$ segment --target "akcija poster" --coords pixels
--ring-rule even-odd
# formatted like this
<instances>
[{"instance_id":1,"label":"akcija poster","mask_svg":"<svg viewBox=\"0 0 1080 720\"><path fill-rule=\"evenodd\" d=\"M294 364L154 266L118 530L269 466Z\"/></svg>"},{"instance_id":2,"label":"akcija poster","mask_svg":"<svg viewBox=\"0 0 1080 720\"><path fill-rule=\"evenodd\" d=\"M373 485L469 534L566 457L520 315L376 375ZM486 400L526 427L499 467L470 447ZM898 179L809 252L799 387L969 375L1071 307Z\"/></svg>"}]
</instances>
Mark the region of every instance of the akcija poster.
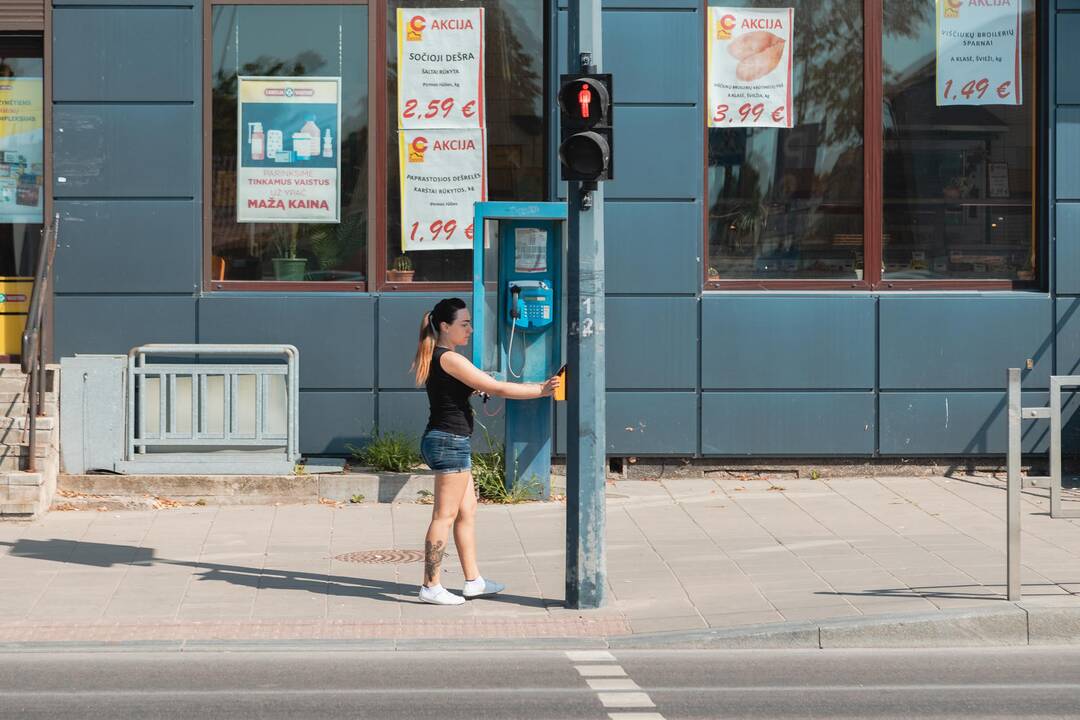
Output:
<instances>
[{"instance_id":1,"label":"akcija poster","mask_svg":"<svg viewBox=\"0 0 1080 720\"><path fill-rule=\"evenodd\" d=\"M472 249L474 203L487 200L485 135L484 130L430 129L426 130L403 130L399 132L399 159L401 182L401 241L402 251Z\"/></svg>"},{"instance_id":2,"label":"akcija poster","mask_svg":"<svg viewBox=\"0 0 1080 720\"><path fill-rule=\"evenodd\" d=\"M405 9L397 9L397 60L398 128L403 129L428 128L484 128L484 12L482 8L443 8Z\"/></svg>"},{"instance_id":3,"label":"akcija poster","mask_svg":"<svg viewBox=\"0 0 1080 720\"><path fill-rule=\"evenodd\" d=\"M760 9L721 7L709 7L707 26L707 55L708 81L707 126L712 127L793 127L792 86L794 8Z\"/></svg>"},{"instance_id":4,"label":"akcija poster","mask_svg":"<svg viewBox=\"0 0 1080 720\"><path fill-rule=\"evenodd\" d=\"M1022 77L1021 0L937 0L936 27L936 93L938 106L957 105L1022 105Z\"/></svg>"},{"instance_id":5,"label":"akcija poster","mask_svg":"<svg viewBox=\"0 0 1080 720\"><path fill-rule=\"evenodd\" d=\"M337 223L340 217L339 189L340 167L340 78L239 77L238 89L237 222Z\"/></svg>"}]
</instances>

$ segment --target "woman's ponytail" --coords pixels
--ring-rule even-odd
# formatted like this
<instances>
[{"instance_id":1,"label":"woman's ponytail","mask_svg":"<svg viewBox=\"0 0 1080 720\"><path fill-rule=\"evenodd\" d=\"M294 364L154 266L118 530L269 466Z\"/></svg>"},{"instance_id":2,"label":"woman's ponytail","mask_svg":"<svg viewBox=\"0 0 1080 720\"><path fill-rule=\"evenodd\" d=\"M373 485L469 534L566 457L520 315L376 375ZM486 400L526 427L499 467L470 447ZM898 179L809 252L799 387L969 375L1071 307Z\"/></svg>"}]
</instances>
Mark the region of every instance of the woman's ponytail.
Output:
<instances>
[{"instance_id":1,"label":"woman's ponytail","mask_svg":"<svg viewBox=\"0 0 1080 720\"><path fill-rule=\"evenodd\" d=\"M418 387L425 384L429 374L431 361L436 344L437 337L433 325L431 312L425 312L419 334L419 340L417 350L410 370L415 374L415 382Z\"/></svg>"}]
</instances>

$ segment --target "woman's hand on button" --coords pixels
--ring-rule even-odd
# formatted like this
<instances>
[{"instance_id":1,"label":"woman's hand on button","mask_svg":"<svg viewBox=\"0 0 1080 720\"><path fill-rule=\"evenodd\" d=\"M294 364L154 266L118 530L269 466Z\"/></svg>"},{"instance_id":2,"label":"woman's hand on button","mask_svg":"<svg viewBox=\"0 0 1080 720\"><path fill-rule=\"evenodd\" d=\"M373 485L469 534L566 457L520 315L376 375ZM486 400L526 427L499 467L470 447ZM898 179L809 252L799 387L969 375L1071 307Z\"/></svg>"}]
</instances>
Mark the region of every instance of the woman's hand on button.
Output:
<instances>
[{"instance_id":1,"label":"woman's hand on button","mask_svg":"<svg viewBox=\"0 0 1080 720\"><path fill-rule=\"evenodd\" d=\"M542 385L541 396L544 397L553 395L556 389L561 386L561 378L558 374L550 378Z\"/></svg>"}]
</instances>

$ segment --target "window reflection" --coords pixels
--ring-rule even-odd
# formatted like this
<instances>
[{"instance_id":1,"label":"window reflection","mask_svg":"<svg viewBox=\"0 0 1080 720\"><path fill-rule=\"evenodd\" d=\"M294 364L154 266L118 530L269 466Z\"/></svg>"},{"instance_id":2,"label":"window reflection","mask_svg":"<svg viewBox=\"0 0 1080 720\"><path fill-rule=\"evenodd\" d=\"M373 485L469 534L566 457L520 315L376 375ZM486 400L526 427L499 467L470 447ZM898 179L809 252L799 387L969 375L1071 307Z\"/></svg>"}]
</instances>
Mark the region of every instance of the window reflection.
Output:
<instances>
[{"instance_id":1,"label":"window reflection","mask_svg":"<svg viewBox=\"0 0 1080 720\"><path fill-rule=\"evenodd\" d=\"M212 92L213 133L212 142L212 280L254 280L365 281L368 216L368 15L366 6L341 5L233 5L212 8L213 57ZM340 197L340 223L236 223L237 143L237 76L314 77L341 77ZM282 263L283 257L305 261L298 270L297 263Z\"/></svg>"},{"instance_id":2,"label":"window reflection","mask_svg":"<svg viewBox=\"0 0 1080 720\"><path fill-rule=\"evenodd\" d=\"M795 7L793 85L795 124L794 128L709 128L708 187L709 279L768 279L855 278L863 272L863 21L861 0L816 0L794 3L789 0L710 0L710 5L763 8Z\"/></svg>"},{"instance_id":3,"label":"window reflection","mask_svg":"<svg viewBox=\"0 0 1080 720\"><path fill-rule=\"evenodd\" d=\"M1033 225L1033 127L1035 16L1033 1L1024 1L1022 23L1023 106L988 105L936 106L935 0L917 0L905 15L886 13L884 29L884 151L883 276L892 279L990 279L1031 280L1034 276L1035 251Z\"/></svg>"}]
</instances>

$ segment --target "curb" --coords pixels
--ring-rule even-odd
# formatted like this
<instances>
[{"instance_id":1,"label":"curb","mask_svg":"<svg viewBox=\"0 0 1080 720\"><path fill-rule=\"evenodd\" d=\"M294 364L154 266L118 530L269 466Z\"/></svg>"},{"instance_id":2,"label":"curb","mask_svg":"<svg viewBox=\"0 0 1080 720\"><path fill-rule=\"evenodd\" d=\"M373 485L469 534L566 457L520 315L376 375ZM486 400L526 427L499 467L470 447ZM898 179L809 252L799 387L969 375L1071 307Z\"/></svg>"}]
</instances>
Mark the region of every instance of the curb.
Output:
<instances>
[{"instance_id":1,"label":"curb","mask_svg":"<svg viewBox=\"0 0 1080 720\"><path fill-rule=\"evenodd\" d=\"M671 632L609 638L608 646L612 649L826 649L885 648L933 648L1064 645L1080 643L1080 606L1062 607L1010 603L1000 608L955 610L929 613L880 615L815 622L772 623L740 628Z\"/></svg>"},{"instance_id":2,"label":"curb","mask_svg":"<svg viewBox=\"0 0 1080 720\"><path fill-rule=\"evenodd\" d=\"M967 609L929 613L880 615L815 622L782 622L727 629L715 629L601 637L467 638L419 639L335 639L241 640L0 642L0 653L85 652L288 652L499 651L560 651L570 649L650 650L719 649L734 650L920 649L929 648L1055 646L1080 644L1080 606L1055 606L1009 603L1001 608Z\"/></svg>"},{"instance_id":3,"label":"curb","mask_svg":"<svg viewBox=\"0 0 1080 720\"><path fill-rule=\"evenodd\" d=\"M422 493L431 494L434 489L434 472L417 470L409 473L387 473L352 471L345 473L270 476L266 475L179 475L61 474L58 479L58 489L84 496L82 504L92 507L104 506L110 509L153 509L155 498L165 498L185 504L192 504L201 499L210 505L256 505L306 503L317 503L323 500L348 503L356 496L363 496L363 504L415 502ZM552 475L552 493L565 494L565 477ZM80 498L60 496L56 501L76 505L80 504Z\"/></svg>"}]
</instances>

